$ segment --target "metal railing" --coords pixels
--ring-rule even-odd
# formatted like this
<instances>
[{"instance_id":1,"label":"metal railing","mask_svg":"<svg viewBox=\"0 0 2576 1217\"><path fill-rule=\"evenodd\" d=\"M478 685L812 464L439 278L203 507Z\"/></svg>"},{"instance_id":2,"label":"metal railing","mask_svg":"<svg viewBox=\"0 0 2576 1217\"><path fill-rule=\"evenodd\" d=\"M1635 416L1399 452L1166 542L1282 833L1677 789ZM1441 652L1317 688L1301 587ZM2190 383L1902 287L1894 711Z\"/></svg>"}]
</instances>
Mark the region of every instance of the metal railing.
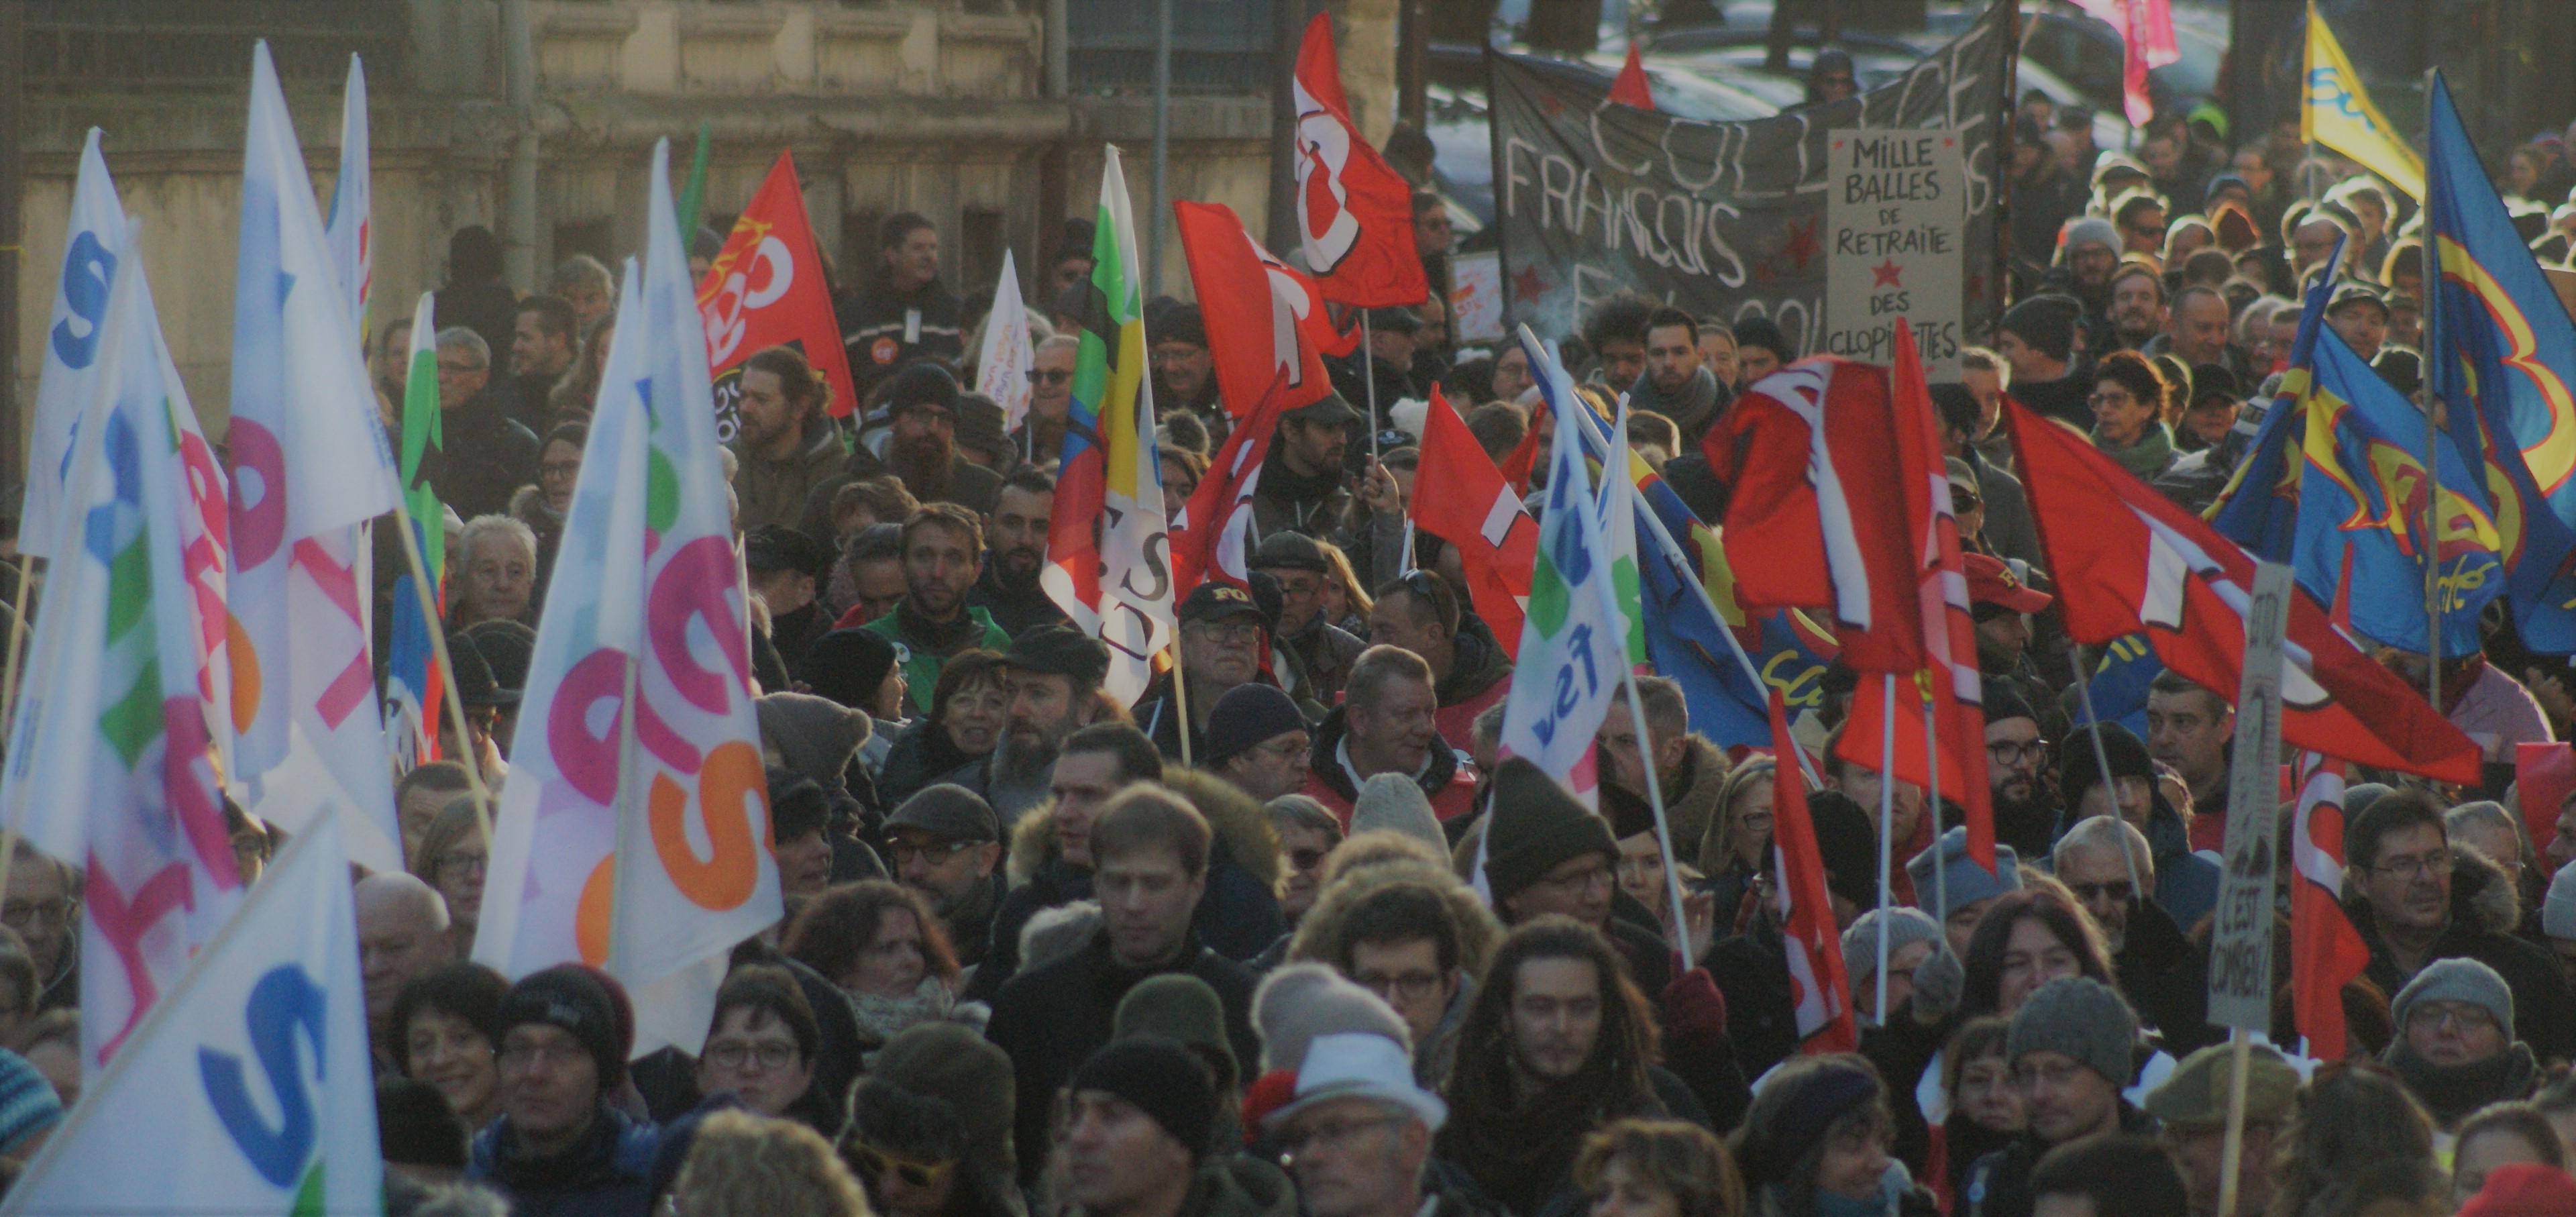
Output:
<instances>
[{"instance_id":1,"label":"metal railing","mask_svg":"<svg viewBox=\"0 0 2576 1217\"><path fill-rule=\"evenodd\" d=\"M1273 0L1172 0L1171 88L1176 93L1267 93L1272 70ZM1076 94L1151 94L1160 10L1157 0L1065 0L1069 85Z\"/></svg>"},{"instance_id":2,"label":"metal railing","mask_svg":"<svg viewBox=\"0 0 2576 1217\"><path fill-rule=\"evenodd\" d=\"M265 37L282 80L338 83L352 51L365 56L372 78L397 81L410 34L409 0L32 0L25 6L24 73L30 87L128 83L162 85L218 85L247 79L253 42Z\"/></svg>"}]
</instances>

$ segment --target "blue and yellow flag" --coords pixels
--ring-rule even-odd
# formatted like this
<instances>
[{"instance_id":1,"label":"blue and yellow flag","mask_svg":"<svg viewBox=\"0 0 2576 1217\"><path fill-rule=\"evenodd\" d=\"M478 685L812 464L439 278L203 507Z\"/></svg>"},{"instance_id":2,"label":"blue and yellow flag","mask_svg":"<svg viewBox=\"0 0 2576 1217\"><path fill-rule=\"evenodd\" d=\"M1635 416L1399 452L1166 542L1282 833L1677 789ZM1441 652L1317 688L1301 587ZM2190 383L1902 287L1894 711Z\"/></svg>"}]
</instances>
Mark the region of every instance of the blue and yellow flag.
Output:
<instances>
[{"instance_id":1,"label":"blue and yellow flag","mask_svg":"<svg viewBox=\"0 0 2576 1217\"><path fill-rule=\"evenodd\" d=\"M2307 387L2317 339L2345 246L2340 237L2334 251L2307 288L2289 361L2274 398L2249 449L2207 515L2214 529L2262 561L2290 562L2297 532L2297 506L2302 464L2298 457L2301 440L2300 405Z\"/></svg>"},{"instance_id":2,"label":"blue and yellow flag","mask_svg":"<svg viewBox=\"0 0 2576 1217\"><path fill-rule=\"evenodd\" d=\"M2516 627L2528 648L2543 653L2576 652L2576 580L2567 575L2571 553L2576 553L2576 388L2576 328L2517 232L2476 154L2438 73L2429 100L2428 230L2440 272L2427 278L2426 386L2445 406L2445 426L2458 449L2482 464L2477 488L2493 515Z\"/></svg>"},{"instance_id":3,"label":"blue and yellow flag","mask_svg":"<svg viewBox=\"0 0 2576 1217\"><path fill-rule=\"evenodd\" d=\"M2414 199L2424 199L2426 174L2421 160L2374 105L2361 78L2312 4L2308 6L2301 127L2302 141L2324 145L2346 155Z\"/></svg>"},{"instance_id":4,"label":"blue and yellow flag","mask_svg":"<svg viewBox=\"0 0 2576 1217\"><path fill-rule=\"evenodd\" d=\"M2478 612L2504 589L2497 530L2456 448L2445 435L2433 435L2436 479L2428 477L2425 417L2374 372L2331 330L2318 338L2303 414L2302 447L2305 468L2298 505L2294 564L2299 581L2322 601L2332 603L2349 548L2353 628L2375 641L2427 654L2427 560L2433 563L2443 627L2440 653L2457 656L2479 650Z\"/></svg>"}]
</instances>

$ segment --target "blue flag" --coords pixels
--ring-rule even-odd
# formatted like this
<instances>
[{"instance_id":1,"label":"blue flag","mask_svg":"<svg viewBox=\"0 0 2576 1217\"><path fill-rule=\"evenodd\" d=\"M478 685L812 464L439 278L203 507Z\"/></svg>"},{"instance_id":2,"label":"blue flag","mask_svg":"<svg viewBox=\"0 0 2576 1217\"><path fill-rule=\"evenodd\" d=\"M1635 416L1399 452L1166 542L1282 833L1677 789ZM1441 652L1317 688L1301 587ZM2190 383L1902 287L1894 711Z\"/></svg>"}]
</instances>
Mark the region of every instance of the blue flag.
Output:
<instances>
[{"instance_id":1,"label":"blue flag","mask_svg":"<svg viewBox=\"0 0 2576 1217\"><path fill-rule=\"evenodd\" d=\"M2430 250L2438 257L2439 271L2426 277L2426 387L2445 404L2446 427L2458 449L2483 465L2477 489L2502 529L2498 549L2508 573L2506 591L2521 638L2534 652L2576 652L2576 582L2566 570L2576 547L2576 388L2576 328L2512 224L2460 122L2445 83L2437 72L2430 95L2426 209Z\"/></svg>"},{"instance_id":2,"label":"blue flag","mask_svg":"<svg viewBox=\"0 0 2576 1217\"><path fill-rule=\"evenodd\" d=\"M2462 655L2479 649L2478 611L2504 589L2497 529L2449 437L2435 435L2437 486L2428 485L2425 418L2330 331L2317 341L2303 410L2302 446L2305 465L2298 504L2294 563L2299 581L2322 602L2332 603L2349 549L2353 628L2387 645L2426 654L2426 563L2428 551L2435 566L2443 623L2441 654ZM2426 542L2428 513L2433 536Z\"/></svg>"},{"instance_id":3,"label":"blue flag","mask_svg":"<svg viewBox=\"0 0 2576 1217\"><path fill-rule=\"evenodd\" d=\"M2343 248L2340 239L2334 252L2307 289L2290 357L2290 365L2250 447L2208 516L2214 529L2260 560L2288 563L2292 558L2297 530L2297 504L2301 465L2298 403L2305 389L2316 344Z\"/></svg>"},{"instance_id":4,"label":"blue flag","mask_svg":"<svg viewBox=\"0 0 2576 1217\"><path fill-rule=\"evenodd\" d=\"M2114 639L2103 648L2100 661L2087 686L2093 712L2105 722L2119 723L2143 740L2148 733L2145 714L2152 680L2166 669L2144 635L2127 635Z\"/></svg>"}]
</instances>

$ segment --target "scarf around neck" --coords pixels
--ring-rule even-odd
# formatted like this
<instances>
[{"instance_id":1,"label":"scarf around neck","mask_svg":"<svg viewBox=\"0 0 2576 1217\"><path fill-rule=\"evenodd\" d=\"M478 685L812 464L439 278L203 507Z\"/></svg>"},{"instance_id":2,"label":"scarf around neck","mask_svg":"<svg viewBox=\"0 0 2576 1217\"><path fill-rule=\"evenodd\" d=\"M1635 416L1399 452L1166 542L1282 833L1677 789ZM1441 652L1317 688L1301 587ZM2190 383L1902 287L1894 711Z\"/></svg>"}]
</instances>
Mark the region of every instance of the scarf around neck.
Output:
<instances>
[{"instance_id":1,"label":"scarf around neck","mask_svg":"<svg viewBox=\"0 0 2576 1217\"><path fill-rule=\"evenodd\" d=\"M2133 474L2143 479L2151 478L2162 472L2173 458L2173 443L2170 430L2160 421L2149 425L2138 441L2125 447L2112 444L2105 437L2097 425L2088 436L2094 446Z\"/></svg>"}]
</instances>

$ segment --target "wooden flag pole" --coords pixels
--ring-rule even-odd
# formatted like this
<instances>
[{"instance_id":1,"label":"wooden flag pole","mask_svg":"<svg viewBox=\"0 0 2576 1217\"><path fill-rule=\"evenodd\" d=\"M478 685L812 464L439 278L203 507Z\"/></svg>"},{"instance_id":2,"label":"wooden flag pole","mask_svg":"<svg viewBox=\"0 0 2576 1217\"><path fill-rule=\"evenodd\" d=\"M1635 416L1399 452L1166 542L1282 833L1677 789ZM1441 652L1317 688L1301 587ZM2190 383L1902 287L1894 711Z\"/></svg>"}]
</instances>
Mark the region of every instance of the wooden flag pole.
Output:
<instances>
[{"instance_id":1,"label":"wooden flag pole","mask_svg":"<svg viewBox=\"0 0 2576 1217\"><path fill-rule=\"evenodd\" d=\"M2246 1030L2238 1028L2230 1031L2232 1081L2227 1107L2217 1213L2232 1214L2235 1210L2241 1179L2246 1090L2250 1065L2250 1037Z\"/></svg>"},{"instance_id":2,"label":"wooden flag pole","mask_svg":"<svg viewBox=\"0 0 2576 1217\"><path fill-rule=\"evenodd\" d=\"M461 705L461 694L445 639L445 626L430 588L413 519L401 496L396 496L394 513L415 595L426 626L434 658L445 684L447 716L464 756L463 763L475 805L478 831L487 851L492 844L492 796L482 774Z\"/></svg>"}]
</instances>

